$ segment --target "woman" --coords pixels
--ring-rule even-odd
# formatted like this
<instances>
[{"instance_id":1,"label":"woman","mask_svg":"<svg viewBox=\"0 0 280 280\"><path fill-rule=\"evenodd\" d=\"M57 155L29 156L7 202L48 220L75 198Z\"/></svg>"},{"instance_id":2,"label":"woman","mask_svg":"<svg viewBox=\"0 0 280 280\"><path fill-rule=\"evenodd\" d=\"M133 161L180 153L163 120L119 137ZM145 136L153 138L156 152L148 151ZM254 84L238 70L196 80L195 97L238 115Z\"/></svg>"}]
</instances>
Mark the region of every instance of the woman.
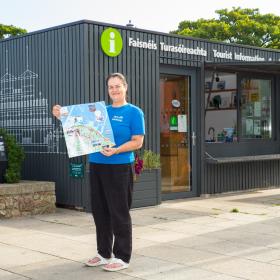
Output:
<instances>
[{"instance_id":1,"label":"woman","mask_svg":"<svg viewBox=\"0 0 280 280\"><path fill-rule=\"evenodd\" d=\"M125 77L119 73L113 73L107 77L106 83L108 88L108 92L112 103L107 109L115 139L116 147L105 148L99 153L94 153L89 155L90 169L90 178L91 196L93 217L96 225L97 245L97 255L86 262L86 266L103 266L103 269L109 271L116 271L127 268L129 265L132 249L132 225L129 211L131 207L133 186L134 151L142 147L145 133L144 116L141 109L127 102L126 98L127 88L127 83ZM56 104L53 108L53 115L58 118L60 117L60 106Z\"/></svg>"}]
</instances>

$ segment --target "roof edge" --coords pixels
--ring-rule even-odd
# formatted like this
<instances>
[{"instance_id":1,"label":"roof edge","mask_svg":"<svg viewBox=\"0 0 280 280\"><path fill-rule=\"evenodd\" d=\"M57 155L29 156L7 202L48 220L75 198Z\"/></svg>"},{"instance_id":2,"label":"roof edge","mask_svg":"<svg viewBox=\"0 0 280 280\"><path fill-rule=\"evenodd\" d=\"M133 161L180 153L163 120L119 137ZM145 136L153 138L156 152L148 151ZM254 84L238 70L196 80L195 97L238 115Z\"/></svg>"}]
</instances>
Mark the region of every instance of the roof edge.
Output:
<instances>
[{"instance_id":1,"label":"roof edge","mask_svg":"<svg viewBox=\"0 0 280 280\"><path fill-rule=\"evenodd\" d=\"M81 19L83 20L80 20L63 24L42 29L36 31L28 32L28 33L0 40L0 43L3 42L12 40L45 32L63 28L76 25L83 24L92 24L104 26L112 26L112 27L135 31L147 33L152 33L158 35L167 36L176 38L187 39L193 40L201 42L207 42L209 43L223 45L237 47L242 47L256 50L260 50L268 52L280 52L280 50L276 49L266 48L254 46L238 44L234 43L228 43L224 42L193 37L167 33L139 28L135 27L130 27L122 25L115 24L103 22L94 21L85 19Z\"/></svg>"}]
</instances>

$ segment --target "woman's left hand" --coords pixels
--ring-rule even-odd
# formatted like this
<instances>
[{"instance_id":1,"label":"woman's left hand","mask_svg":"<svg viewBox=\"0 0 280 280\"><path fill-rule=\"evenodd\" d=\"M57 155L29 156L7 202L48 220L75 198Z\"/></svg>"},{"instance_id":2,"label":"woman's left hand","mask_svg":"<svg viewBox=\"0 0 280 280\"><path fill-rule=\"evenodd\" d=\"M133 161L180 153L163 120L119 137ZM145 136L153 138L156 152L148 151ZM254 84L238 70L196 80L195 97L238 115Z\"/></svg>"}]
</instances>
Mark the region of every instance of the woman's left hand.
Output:
<instances>
[{"instance_id":1,"label":"woman's left hand","mask_svg":"<svg viewBox=\"0 0 280 280\"><path fill-rule=\"evenodd\" d=\"M102 155L103 154L104 156L108 156L108 157L113 155L116 154L118 149L116 148L110 147L112 148L108 147L104 147L106 148L102 148L104 149L100 151Z\"/></svg>"}]
</instances>

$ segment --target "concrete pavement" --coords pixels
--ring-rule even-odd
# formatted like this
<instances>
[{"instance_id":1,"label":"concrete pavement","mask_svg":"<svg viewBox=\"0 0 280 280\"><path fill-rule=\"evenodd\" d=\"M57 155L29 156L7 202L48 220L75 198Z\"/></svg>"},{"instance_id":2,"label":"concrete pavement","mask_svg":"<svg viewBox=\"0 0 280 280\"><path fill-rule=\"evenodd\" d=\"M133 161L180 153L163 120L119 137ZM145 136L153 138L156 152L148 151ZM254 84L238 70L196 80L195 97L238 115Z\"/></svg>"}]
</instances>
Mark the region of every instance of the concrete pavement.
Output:
<instances>
[{"instance_id":1,"label":"concrete pavement","mask_svg":"<svg viewBox=\"0 0 280 280\"><path fill-rule=\"evenodd\" d=\"M29 279L48 280L82 280L86 279L107 280L111 279L118 280L184 280L188 279L203 280L234 280L241 279L264 280L275 280L280 279L280 189L270 189L251 192L205 198L197 198L164 202L159 206L132 210L134 246L133 255L130 267L126 270L112 273L104 271L100 268L90 268L82 265L88 258L94 256L96 243L92 218L90 214L71 210L59 209L53 214L6 220L0 220L0 280L24 280Z\"/></svg>"}]
</instances>

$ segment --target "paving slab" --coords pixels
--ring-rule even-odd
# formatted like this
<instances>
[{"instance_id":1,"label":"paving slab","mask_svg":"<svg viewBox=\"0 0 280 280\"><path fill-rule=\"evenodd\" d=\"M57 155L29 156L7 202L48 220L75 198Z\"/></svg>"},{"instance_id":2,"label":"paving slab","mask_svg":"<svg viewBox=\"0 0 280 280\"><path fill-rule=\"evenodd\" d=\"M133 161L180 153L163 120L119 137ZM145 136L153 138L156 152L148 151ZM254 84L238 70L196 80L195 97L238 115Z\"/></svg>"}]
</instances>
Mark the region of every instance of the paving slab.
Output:
<instances>
[{"instance_id":1,"label":"paving slab","mask_svg":"<svg viewBox=\"0 0 280 280\"><path fill-rule=\"evenodd\" d=\"M139 238L160 243L164 243L180 239L189 236L187 233L182 233L170 230L164 230L147 226L143 227L137 227L133 230L135 238Z\"/></svg>"},{"instance_id":2,"label":"paving slab","mask_svg":"<svg viewBox=\"0 0 280 280\"><path fill-rule=\"evenodd\" d=\"M95 229L91 214L77 211L58 208L56 213L29 217L24 217L7 220L0 220L0 280L21 280L25 279L44 280L81 280L85 279L102 280L183 280L187 279L210 280L254 280L279 279L280 271L280 199L280 189L270 189L251 192L214 196L205 199L199 198L183 199L163 202L160 206L134 209L131 211L133 223L133 255L129 269L114 273L105 272L100 268L90 268L85 266L84 262L96 253L96 242ZM237 214L232 212L233 208L238 210Z\"/></svg>"},{"instance_id":3,"label":"paving slab","mask_svg":"<svg viewBox=\"0 0 280 280\"><path fill-rule=\"evenodd\" d=\"M179 280L194 279L198 279L202 280L207 279L211 276L215 276L219 275L219 274L209 271L197 268L189 267L183 267L181 268L177 268L160 272L159 273L156 269L153 274L145 275L141 275L141 279L150 280Z\"/></svg>"},{"instance_id":4,"label":"paving slab","mask_svg":"<svg viewBox=\"0 0 280 280\"><path fill-rule=\"evenodd\" d=\"M151 275L164 274L164 275L168 273L168 271L172 271L176 270L183 269L186 267L184 266L176 263L155 258L137 254L135 253L134 257L131 262L130 266L127 270L123 271L124 274L136 277L143 279L150 279Z\"/></svg>"},{"instance_id":5,"label":"paving slab","mask_svg":"<svg viewBox=\"0 0 280 280\"><path fill-rule=\"evenodd\" d=\"M41 252L47 255L56 256L60 258L67 258L65 259L80 261L87 258L89 256L95 254L95 244L91 245L61 237L61 236L58 237L51 235L39 233L32 233L22 236L14 235L0 239L4 242L3 243L25 249L30 251L37 252Z\"/></svg>"},{"instance_id":6,"label":"paving slab","mask_svg":"<svg viewBox=\"0 0 280 280\"><path fill-rule=\"evenodd\" d=\"M3 280L21 280L19 279L23 280L24 278L24 280L29 279L25 277L20 275L19 274L4 270L0 269L0 279Z\"/></svg>"},{"instance_id":7,"label":"paving slab","mask_svg":"<svg viewBox=\"0 0 280 280\"><path fill-rule=\"evenodd\" d=\"M179 264L190 266L198 265L199 263L203 263L209 261L219 260L221 258L221 254L214 253L195 249L182 247L174 246L167 244L162 244L159 246L152 246L147 248L135 250L135 253L141 255L166 261L173 262Z\"/></svg>"},{"instance_id":8,"label":"paving slab","mask_svg":"<svg viewBox=\"0 0 280 280\"><path fill-rule=\"evenodd\" d=\"M0 245L0 263L1 269L9 270L10 272L10 268L15 267L21 265L31 264L47 260L54 260L58 257L47 254L42 253L38 251L29 250L24 248L22 248L12 245L13 246L0 243Z\"/></svg>"},{"instance_id":9,"label":"paving slab","mask_svg":"<svg viewBox=\"0 0 280 280\"><path fill-rule=\"evenodd\" d=\"M216 272L222 273L230 276L253 280L264 280L279 279L280 271L280 266L273 265L256 261L248 260L241 258L229 258L227 257L218 261L214 263L201 264L200 267L209 270Z\"/></svg>"},{"instance_id":10,"label":"paving slab","mask_svg":"<svg viewBox=\"0 0 280 280\"><path fill-rule=\"evenodd\" d=\"M103 280L112 280L110 279L119 280L123 279L128 280L135 279L129 276L119 273L109 273L105 272L99 267L94 268L90 267L87 267L80 263L63 259L58 259L58 260L43 262L29 265L21 266L14 268L13 271L24 276L30 279L43 280L59 280L63 279L72 280L86 280L90 279Z\"/></svg>"}]
</instances>

